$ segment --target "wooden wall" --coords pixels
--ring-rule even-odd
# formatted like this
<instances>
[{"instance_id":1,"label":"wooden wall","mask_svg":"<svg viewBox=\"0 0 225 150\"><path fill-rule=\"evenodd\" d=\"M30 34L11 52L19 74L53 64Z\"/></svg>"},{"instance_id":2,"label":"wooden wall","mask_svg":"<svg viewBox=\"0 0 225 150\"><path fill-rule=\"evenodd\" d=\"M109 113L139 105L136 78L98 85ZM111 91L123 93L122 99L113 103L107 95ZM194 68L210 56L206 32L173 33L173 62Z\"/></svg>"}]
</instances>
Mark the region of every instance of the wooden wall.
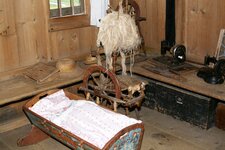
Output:
<instances>
[{"instance_id":1,"label":"wooden wall","mask_svg":"<svg viewBox=\"0 0 225 150\"><path fill-rule=\"evenodd\" d=\"M83 56L86 56L87 53L90 53L90 50L94 48L95 48L94 45L95 41L91 38L89 38L93 36L93 39L95 39L95 31L96 29L92 27L86 27L82 28L68 30L64 30L62 31L52 32L50 34L50 43L51 43L50 47L51 58L49 59L55 60L59 58L70 57L71 57L77 60L78 60L85 57L81 57ZM93 46L92 44L93 41Z\"/></svg>"},{"instance_id":2,"label":"wooden wall","mask_svg":"<svg viewBox=\"0 0 225 150\"><path fill-rule=\"evenodd\" d=\"M95 48L95 42L97 29L93 27L78 28L53 32L48 31L48 0L0 0L0 73L3 73L32 65L40 61L50 61L65 57L72 57L76 59L84 57L91 49ZM225 0L176 0L176 39L177 43L184 44L187 48L188 59L193 61L202 63L206 54L213 55L216 48L218 38L220 29L225 27L225 15L224 11L225 5ZM141 30L144 36L146 46L155 50L160 51L160 42L164 40L165 18L165 0L136 0L141 8L141 16L146 17L147 21L141 22ZM119 0L111 0L113 7L117 6Z\"/></svg>"},{"instance_id":3,"label":"wooden wall","mask_svg":"<svg viewBox=\"0 0 225 150\"><path fill-rule=\"evenodd\" d=\"M48 25L48 0L0 0L0 67L0 76L6 72L29 66L41 61L53 61L60 58L67 57L72 57L76 59L84 57L90 52L91 48L95 48L95 43L96 27L89 27L72 29L53 32L49 32Z\"/></svg>"},{"instance_id":4,"label":"wooden wall","mask_svg":"<svg viewBox=\"0 0 225 150\"><path fill-rule=\"evenodd\" d=\"M144 21L140 22L141 27L141 31L144 37L145 43L148 48L153 49L159 50L160 48L160 42L163 38L164 40L164 35L165 25L164 27L165 21L165 0L136 0L140 8L141 17L145 17L146 19L146 21ZM111 0L111 5L113 6L114 10L118 4L120 0Z\"/></svg>"},{"instance_id":5,"label":"wooden wall","mask_svg":"<svg viewBox=\"0 0 225 150\"><path fill-rule=\"evenodd\" d=\"M204 58L204 56L208 54L209 55L213 56L215 52L217 46L217 42L219 37L219 33L221 28L225 28L225 15L224 11L225 5L225 1L223 0L213 0L215 1L207 0L185 0L182 4L184 10L183 11L183 16L180 15L179 20L185 20L176 25L179 27L177 33L181 33L182 37L178 37L177 41L179 41L185 44L187 48L187 55L189 60L196 62L203 62Z\"/></svg>"},{"instance_id":6,"label":"wooden wall","mask_svg":"<svg viewBox=\"0 0 225 150\"><path fill-rule=\"evenodd\" d=\"M219 35L220 29L225 28L225 15L224 11L225 5L225 1L223 0L175 0L176 4L176 43L185 45L187 49L187 56L188 60L199 63L203 63L205 55L209 55L213 56L215 52ZM160 41L164 40L165 26L165 16L166 0L136 0L140 7L142 16L146 17L147 20L145 22L141 22L141 29L145 40L146 46L150 48L155 50L160 51ZM118 0L113 0L112 5L118 5Z\"/></svg>"}]
</instances>

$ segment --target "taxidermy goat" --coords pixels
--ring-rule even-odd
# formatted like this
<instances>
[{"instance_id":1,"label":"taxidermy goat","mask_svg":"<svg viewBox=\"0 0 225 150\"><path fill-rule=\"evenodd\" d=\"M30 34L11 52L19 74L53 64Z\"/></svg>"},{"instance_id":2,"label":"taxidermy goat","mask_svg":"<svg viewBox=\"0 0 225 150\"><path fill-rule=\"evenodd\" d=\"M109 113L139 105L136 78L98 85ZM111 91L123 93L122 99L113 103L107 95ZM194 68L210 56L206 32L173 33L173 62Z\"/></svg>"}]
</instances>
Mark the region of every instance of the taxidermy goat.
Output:
<instances>
[{"instance_id":1,"label":"taxidermy goat","mask_svg":"<svg viewBox=\"0 0 225 150\"><path fill-rule=\"evenodd\" d=\"M134 19L130 15L123 12L122 1L121 1L119 5L119 11L113 11L105 16L101 21L101 26L100 24L99 32L97 38L97 46L99 47L103 46L105 55L106 55L106 68L111 70L113 69L112 60L112 53L115 52L119 52L121 56L122 74L126 76L126 67L125 63L126 59L126 54L133 55L135 50L137 50L141 43L141 38L139 34L138 27L137 27Z\"/></svg>"}]
</instances>

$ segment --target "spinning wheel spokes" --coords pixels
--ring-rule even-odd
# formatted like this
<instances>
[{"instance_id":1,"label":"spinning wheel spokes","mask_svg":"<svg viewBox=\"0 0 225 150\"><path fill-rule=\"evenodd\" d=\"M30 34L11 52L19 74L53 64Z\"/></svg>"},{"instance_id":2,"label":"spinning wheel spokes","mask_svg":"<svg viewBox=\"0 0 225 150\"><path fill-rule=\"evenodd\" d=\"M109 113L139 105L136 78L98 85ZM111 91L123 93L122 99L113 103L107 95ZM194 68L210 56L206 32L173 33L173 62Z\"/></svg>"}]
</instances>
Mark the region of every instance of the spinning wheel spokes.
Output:
<instances>
[{"instance_id":1,"label":"spinning wheel spokes","mask_svg":"<svg viewBox=\"0 0 225 150\"><path fill-rule=\"evenodd\" d=\"M105 105L110 104L112 107L112 102L110 99L102 98L101 95L103 95L106 97L114 97L119 99L121 96L121 92L119 84L115 74L104 68L100 66L94 66L89 68L88 68L84 76L83 83L83 87L86 88L86 93L85 91L86 97L86 98L95 102L99 104Z\"/></svg>"}]
</instances>

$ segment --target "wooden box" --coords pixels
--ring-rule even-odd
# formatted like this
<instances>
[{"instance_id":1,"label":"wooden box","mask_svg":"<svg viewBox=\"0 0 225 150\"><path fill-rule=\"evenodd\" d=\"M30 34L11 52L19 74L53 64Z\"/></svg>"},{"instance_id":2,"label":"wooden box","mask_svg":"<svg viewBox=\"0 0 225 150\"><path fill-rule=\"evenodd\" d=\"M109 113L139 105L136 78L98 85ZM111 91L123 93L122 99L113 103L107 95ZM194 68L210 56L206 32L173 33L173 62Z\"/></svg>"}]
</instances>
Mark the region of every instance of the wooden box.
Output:
<instances>
[{"instance_id":1,"label":"wooden box","mask_svg":"<svg viewBox=\"0 0 225 150\"><path fill-rule=\"evenodd\" d=\"M97 147L96 148L95 143L91 143L79 137L79 135L75 135L50 121L46 119L34 112L29 109L31 107L38 102L41 98L53 93L57 91L48 91L40 94L36 96L31 100L24 106L24 110L31 123L41 131L52 137L53 137L63 143L69 147L73 149L83 149L94 150L98 150L101 149ZM144 132L144 127L143 122L139 123L136 123L132 125L126 127L121 130L112 138L108 141L102 149L106 150L123 149L130 149L139 150L141 147L142 140ZM68 92L64 91L67 97L74 100L80 99L82 98L78 96ZM24 146L26 142L23 141L25 140L21 140L23 144L19 144L20 146Z\"/></svg>"},{"instance_id":2,"label":"wooden box","mask_svg":"<svg viewBox=\"0 0 225 150\"><path fill-rule=\"evenodd\" d=\"M215 121L215 117L216 101L212 99L192 92L188 91L172 86L156 81L150 80L148 86L147 84L145 94L146 94L145 98L144 103L143 105L148 107L149 108L157 110L162 113L164 113L172 116L179 119L201 127L202 128L207 129L213 125Z\"/></svg>"},{"instance_id":3,"label":"wooden box","mask_svg":"<svg viewBox=\"0 0 225 150\"><path fill-rule=\"evenodd\" d=\"M225 104L223 103L218 103L216 110L216 127L220 128L221 129L225 130Z\"/></svg>"}]
</instances>

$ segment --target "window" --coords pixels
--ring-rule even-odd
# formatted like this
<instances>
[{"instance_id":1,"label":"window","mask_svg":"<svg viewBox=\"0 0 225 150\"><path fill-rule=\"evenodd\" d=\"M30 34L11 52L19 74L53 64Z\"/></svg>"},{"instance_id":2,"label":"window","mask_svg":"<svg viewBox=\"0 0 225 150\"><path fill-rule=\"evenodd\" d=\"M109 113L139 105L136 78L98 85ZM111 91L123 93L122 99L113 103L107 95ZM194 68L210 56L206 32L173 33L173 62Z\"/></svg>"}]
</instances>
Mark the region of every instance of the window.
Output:
<instances>
[{"instance_id":1,"label":"window","mask_svg":"<svg viewBox=\"0 0 225 150\"><path fill-rule=\"evenodd\" d=\"M50 6L50 18L58 17L69 16L77 15L81 15L85 14L85 11L84 0L49 0Z\"/></svg>"},{"instance_id":2,"label":"window","mask_svg":"<svg viewBox=\"0 0 225 150\"><path fill-rule=\"evenodd\" d=\"M90 8L90 0L49 0L49 9L50 27L50 31L60 30L65 29L80 27L89 26L90 24L90 12L89 14Z\"/></svg>"}]
</instances>

